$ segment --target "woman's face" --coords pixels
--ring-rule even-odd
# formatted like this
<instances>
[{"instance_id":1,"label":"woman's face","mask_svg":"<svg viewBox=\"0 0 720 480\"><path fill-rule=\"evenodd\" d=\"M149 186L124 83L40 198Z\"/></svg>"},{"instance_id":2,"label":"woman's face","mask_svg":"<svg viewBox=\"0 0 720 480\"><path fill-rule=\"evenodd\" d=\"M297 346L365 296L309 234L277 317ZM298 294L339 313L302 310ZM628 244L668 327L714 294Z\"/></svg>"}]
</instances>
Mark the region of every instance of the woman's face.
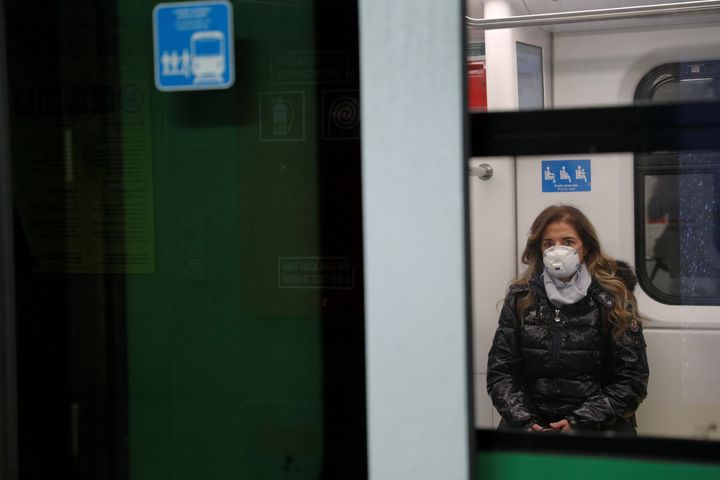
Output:
<instances>
[{"instance_id":1,"label":"woman's face","mask_svg":"<svg viewBox=\"0 0 720 480\"><path fill-rule=\"evenodd\" d=\"M584 262L584 250L582 241L579 234L573 226L563 221L559 221L548 225L543 233L541 242L542 252L553 246L560 245L568 246L574 248L578 253L580 263Z\"/></svg>"}]
</instances>

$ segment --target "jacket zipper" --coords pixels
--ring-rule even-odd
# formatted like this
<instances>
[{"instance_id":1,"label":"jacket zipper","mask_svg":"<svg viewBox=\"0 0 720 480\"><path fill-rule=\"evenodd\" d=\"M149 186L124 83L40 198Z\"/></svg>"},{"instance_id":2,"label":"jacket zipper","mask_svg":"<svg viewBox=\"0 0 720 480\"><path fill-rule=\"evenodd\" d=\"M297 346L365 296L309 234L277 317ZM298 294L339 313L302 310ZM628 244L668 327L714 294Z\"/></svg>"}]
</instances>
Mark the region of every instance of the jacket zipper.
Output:
<instances>
[{"instance_id":1,"label":"jacket zipper","mask_svg":"<svg viewBox=\"0 0 720 480\"><path fill-rule=\"evenodd\" d=\"M551 347L552 351L552 360L553 370L557 370L558 366L559 348L560 347L559 342L560 334L557 330L552 333L552 343ZM554 319L557 324L561 321L560 316L560 309L556 308L555 311L555 315Z\"/></svg>"}]
</instances>

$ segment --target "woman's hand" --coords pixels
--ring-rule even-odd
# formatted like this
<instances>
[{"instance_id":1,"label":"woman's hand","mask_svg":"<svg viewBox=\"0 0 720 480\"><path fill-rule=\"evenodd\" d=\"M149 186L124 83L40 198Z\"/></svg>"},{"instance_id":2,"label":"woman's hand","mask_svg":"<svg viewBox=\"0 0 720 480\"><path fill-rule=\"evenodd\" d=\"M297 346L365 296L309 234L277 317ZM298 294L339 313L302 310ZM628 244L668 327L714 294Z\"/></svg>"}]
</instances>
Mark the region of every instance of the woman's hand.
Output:
<instances>
[{"instance_id":1,"label":"woman's hand","mask_svg":"<svg viewBox=\"0 0 720 480\"><path fill-rule=\"evenodd\" d=\"M572 430L572 429L569 423L566 419L563 419L556 422L552 422L548 425L555 431L557 431L568 432Z\"/></svg>"},{"instance_id":2,"label":"woman's hand","mask_svg":"<svg viewBox=\"0 0 720 480\"><path fill-rule=\"evenodd\" d=\"M568 432L572 430L572 429L569 423L566 419L564 419L557 422L549 423L550 428L544 427L538 424L534 424L526 430L529 432L559 432L557 431Z\"/></svg>"},{"instance_id":3,"label":"woman's hand","mask_svg":"<svg viewBox=\"0 0 720 480\"><path fill-rule=\"evenodd\" d=\"M547 430L547 429L537 424L533 424L530 428L527 429L528 432L541 432Z\"/></svg>"}]
</instances>

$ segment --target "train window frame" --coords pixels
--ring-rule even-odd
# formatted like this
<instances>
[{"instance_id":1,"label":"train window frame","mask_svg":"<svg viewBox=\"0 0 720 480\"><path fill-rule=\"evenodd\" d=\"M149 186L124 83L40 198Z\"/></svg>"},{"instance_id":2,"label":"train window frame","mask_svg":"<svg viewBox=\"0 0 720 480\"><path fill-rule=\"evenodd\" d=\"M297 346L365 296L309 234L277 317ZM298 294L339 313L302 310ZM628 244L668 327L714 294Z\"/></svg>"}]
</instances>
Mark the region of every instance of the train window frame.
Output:
<instances>
[{"instance_id":1,"label":"train window frame","mask_svg":"<svg viewBox=\"0 0 720 480\"><path fill-rule=\"evenodd\" d=\"M720 171L720 162L708 163L692 158L694 154L704 159L718 154L698 152L692 153L681 150L663 150L643 152L635 151L633 155L634 197L635 249L635 266L640 287L651 299L666 305L678 305L701 306L720 305L720 295L688 295L683 291L675 292L663 290L654 279L659 270L666 270L669 278L671 269L667 260L648 254L657 247L650 248L648 244L647 214L650 207L646 187L647 179L654 177L658 179L675 177L678 183L688 180L691 175L717 175ZM712 80L718 92L720 84L720 60L705 60L701 61L667 63L657 66L646 73L637 85L634 95L634 103L642 105L653 104L655 95L662 87L672 84L681 85L682 81ZM655 242L660 242L662 238L671 238L664 234L676 230L679 236L681 225L673 226L670 220L666 219L665 228ZM680 282L685 276L680 272ZM690 103L696 100L683 100ZM678 195L677 202L681 200Z\"/></svg>"}]
</instances>

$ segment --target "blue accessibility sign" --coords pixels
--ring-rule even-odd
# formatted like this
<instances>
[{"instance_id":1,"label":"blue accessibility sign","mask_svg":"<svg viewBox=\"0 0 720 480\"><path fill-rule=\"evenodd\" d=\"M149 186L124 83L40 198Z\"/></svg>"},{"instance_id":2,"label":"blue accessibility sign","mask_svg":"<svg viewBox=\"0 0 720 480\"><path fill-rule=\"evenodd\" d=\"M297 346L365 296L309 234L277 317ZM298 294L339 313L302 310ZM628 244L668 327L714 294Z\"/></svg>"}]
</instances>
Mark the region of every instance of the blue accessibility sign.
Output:
<instances>
[{"instance_id":1,"label":"blue accessibility sign","mask_svg":"<svg viewBox=\"0 0 720 480\"><path fill-rule=\"evenodd\" d=\"M156 88L163 91L228 89L234 82L233 24L232 5L226 0L216 1L193 1L174 3L159 3L153 10L154 59L155 79Z\"/></svg>"},{"instance_id":2,"label":"blue accessibility sign","mask_svg":"<svg viewBox=\"0 0 720 480\"><path fill-rule=\"evenodd\" d=\"M591 191L591 163L589 159L583 160L542 160L542 192L564 192L587 191Z\"/></svg>"}]
</instances>

